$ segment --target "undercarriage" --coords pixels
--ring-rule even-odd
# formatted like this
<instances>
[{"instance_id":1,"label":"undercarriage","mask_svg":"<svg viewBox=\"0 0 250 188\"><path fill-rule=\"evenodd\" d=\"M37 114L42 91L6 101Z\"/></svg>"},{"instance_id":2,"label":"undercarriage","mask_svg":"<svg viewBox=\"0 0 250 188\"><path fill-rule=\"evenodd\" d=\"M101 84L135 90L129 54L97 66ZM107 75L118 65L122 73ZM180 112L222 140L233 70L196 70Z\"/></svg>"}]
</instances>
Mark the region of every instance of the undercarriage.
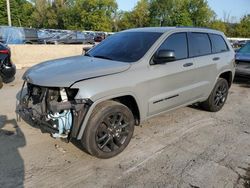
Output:
<instances>
[{"instance_id":1,"label":"undercarriage","mask_svg":"<svg viewBox=\"0 0 250 188\"><path fill-rule=\"evenodd\" d=\"M79 132L82 123L87 112L89 108L92 104L92 101L88 99L75 99L76 94L77 96L78 89L63 88L51 87L45 87L39 86L24 82L22 89L20 93L20 99L19 104L17 108L17 112L21 118L35 125L40 125L41 129L47 132L51 133L52 137L57 138L62 138L68 140L71 138L76 138Z\"/></svg>"}]
</instances>

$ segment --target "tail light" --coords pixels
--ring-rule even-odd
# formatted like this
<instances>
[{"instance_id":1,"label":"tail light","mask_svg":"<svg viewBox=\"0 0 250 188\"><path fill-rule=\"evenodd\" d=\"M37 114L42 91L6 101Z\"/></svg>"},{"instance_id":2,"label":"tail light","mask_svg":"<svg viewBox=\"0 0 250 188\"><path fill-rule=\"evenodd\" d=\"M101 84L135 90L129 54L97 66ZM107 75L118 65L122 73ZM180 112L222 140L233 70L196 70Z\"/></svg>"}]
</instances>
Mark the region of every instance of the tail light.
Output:
<instances>
[{"instance_id":1,"label":"tail light","mask_svg":"<svg viewBox=\"0 0 250 188\"><path fill-rule=\"evenodd\" d=\"M4 50L0 50L0 54L9 54L9 50L5 49Z\"/></svg>"}]
</instances>

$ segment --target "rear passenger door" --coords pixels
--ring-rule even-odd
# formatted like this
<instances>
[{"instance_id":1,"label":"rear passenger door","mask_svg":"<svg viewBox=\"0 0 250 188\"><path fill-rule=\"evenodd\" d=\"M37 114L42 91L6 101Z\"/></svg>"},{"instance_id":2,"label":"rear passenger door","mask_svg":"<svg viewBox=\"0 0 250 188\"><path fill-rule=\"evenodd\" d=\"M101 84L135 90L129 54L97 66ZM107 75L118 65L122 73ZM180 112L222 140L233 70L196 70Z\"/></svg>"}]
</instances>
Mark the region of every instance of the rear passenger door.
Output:
<instances>
[{"instance_id":1,"label":"rear passenger door","mask_svg":"<svg viewBox=\"0 0 250 188\"><path fill-rule=\"evenodd\" d=\"M212 47L209 36L207 33L194 32L189 32L188 35L189 53L189 57L193 58L194 62L194 67L195 71L193 72L193 76L195 83L196 87L193 90L193 94L197 99L200 98L207 98L210 93L217 75L217 70L216 66L217 60L212 53Z\"/></svg>"}]
</instances>

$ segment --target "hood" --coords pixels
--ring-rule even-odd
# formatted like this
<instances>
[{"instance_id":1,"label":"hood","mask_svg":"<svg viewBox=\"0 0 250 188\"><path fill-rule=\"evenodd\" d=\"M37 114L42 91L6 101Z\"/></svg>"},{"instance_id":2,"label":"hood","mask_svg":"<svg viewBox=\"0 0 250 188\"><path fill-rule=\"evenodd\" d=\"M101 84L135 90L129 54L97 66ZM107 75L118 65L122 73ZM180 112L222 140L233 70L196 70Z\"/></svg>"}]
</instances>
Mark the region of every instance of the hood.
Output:
<instances>
[{"instance_id":1,"label":"hood","mask_svg":"<svg viewBox=\"0 0 250 188\"><path fill-rule=\"evenodd\" d=\"M122 72L130 68L131 64L127 63L120 62L85 56L81 55L82 56L77 56L60 59L48 61L34 66L29 69L24 73L23 78L26 81L35 85L51 87L69 87L76 82L82 80L109 75L117 73Z\"/></svg>"},{"instance_id":2,"label":"hood","mask_svg":"<svg viewBox=\"0 0 250 188\"><path fill-rule=\"evenodd\" d=\"M235 59L239 61L250 61L250 53L243 53L237 52L239 53L236 53Z\"/></svg>"}]
</instances>

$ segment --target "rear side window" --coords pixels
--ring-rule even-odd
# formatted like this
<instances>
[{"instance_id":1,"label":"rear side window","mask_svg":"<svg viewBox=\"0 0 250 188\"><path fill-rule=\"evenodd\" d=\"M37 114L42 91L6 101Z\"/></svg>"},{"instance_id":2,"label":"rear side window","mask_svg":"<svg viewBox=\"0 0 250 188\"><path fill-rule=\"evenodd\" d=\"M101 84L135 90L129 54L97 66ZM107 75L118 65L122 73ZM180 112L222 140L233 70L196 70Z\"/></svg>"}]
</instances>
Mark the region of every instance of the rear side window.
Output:
<instances>
[{"instance_id":1,"label":"rear side window","mask_svg":"<svg viewBox=\"0 0 250 188\"><path fill-rule=\"evenodd\" d=\"M214 53L218 53L228 51L228 47L225 41L222 36L215 34L209 34L210 40L211 38L212 48L212 52Z\"/></svg>"},{"instance_id":2,"label":"rear side window","mask_svg":"<svg viewBox=\"0 0 250 188\"><path fill-rule=\"evenodd\" d=\"M192 57L200 56L205 55L211 54L211 46L210 41L208 35L209 34L203 33L188 33L189 52L189 56Z\"/></svg>"},{"instance_id":3,"label":"rear side window","mask_svg":"<svg viewBox=\"0 0 250 188\"><path fill-rule=\"evenodd\" d=\"M188 57L188 53L187 42L186 33L175 33L177 34L173 34L166 39L160 47L159 50L173 50L175 52L176 60L181 59L187 58Z\"/></svg>"}]
</instances>

